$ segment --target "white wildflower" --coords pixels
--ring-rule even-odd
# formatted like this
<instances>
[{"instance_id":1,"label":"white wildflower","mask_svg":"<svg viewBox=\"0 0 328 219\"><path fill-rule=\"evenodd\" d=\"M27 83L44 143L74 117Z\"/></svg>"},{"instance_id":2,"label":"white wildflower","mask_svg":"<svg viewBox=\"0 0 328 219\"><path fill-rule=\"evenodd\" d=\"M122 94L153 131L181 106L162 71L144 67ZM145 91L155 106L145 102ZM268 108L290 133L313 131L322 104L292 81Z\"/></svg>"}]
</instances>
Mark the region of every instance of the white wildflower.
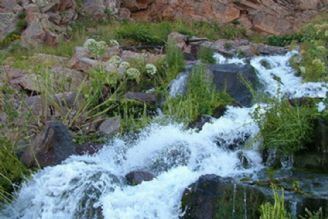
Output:
<instances>
[{"instance_id":1,"label":"white wildflower","mask_svg":"<svg viewBox=\"0 0 328 219\"><path fill-rule=\"evenodd\" d=\"M117 42L119 41L114 40L110 40L109 43L110 46L116 46L117 47L121 45Z\"/></svg>"},{"instance_id":2,"label":"white wildflower","mask_svg":"<svg viewBox=\"0 0 328 219\"><path fill-rule=\"evenodd\" d=\"M119 56L115 55L116 56L112 56L108 62L109 62L118 66L121 62L121 58Z\"/></svg>"},{"instance_id":3,"label":"white wildflower","mask_svg":"<svg viewBox=\"0 0 328 219\"><path fill-rule=\"evenodd\" d=\"M121 62L118 68L118 71L120 74L124 74L126 71L130 66L130 64L128 62L124 61L122 62Z\"/></svg>"},{"instance_id":4,"label":"white wildflower","mask_svg":"<svg viewBox=\"0 0 328 219\"><path fill-rule=\"evenodd\" d=\"M131 68L127 69L126 73L129 79L132 79L137 81L137 83L140 79L140 75L141 75L139 70L135 68Z\"/></svg>"},{"instance_id":5,"label":"white wildflower","mask_svg":"<svg viewBox=\"0 0 328 219\"><path fill-rule=\"evenodd\" d=\"M93 39L88 39L84 42L83 47L87 49L88 49L91 44L97 43L97 41Z\"/></svg>"},{"instance_id":6,"label":"white wildflower","mask_svg":"<svg viewBox=\"0 0 328 219\"><path fill-rule=\"evenodd\" d=\"M157 69L155 65L151 64L147 64L146 67L146 72L150 75L155 75L157 73Z\"/></svg>"}]
</instances>

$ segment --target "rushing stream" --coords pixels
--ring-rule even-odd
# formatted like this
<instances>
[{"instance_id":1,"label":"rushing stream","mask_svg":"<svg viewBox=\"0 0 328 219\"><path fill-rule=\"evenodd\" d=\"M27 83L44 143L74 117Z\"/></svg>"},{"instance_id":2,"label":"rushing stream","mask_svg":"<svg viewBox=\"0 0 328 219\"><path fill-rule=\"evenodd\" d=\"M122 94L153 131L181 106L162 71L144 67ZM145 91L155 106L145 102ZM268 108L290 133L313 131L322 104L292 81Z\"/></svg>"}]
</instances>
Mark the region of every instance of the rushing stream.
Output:
<instances>
[{"instance_id":1,"label":"rushing stream","mask_svg":"<svg viewBox=\"0 0 328 219\"><path fill-rule=\"evenodd\" d=\"M201 131L187 130L178 124L161 125L157 124L152 124L143 131L138 138L116 138L94 156L72 156L60 165L46 168L35 174L31 180L24 184L18 193L15 201L0 213L0 218L48 219L95 218L101 218L100 214L109 219L155 219L176 219L181 215L180 202L184 189L204 174L216 174L222 176L240 177L244 176L255 177L257 172L263 168L260 155L257 151L258 144L254 142L245 149L234 151L229 150L228 146L240 140L257 135L259 129L250 115L260 104L256 104L252 107L246 108L229 107L224 116L205 124ZM288 63L289 59L296 52L290 52L285 55L253 58L250 62L255 69L266 93L273 96L277 94L298 97L306 96L324 98L328 90L326 84L320 83L303 83L301 78L295 76L293 70ZM128 186L124 179L125 174L135 170L146 170L156 175L155 179L136 186ZM242 63L247 61L240 59L226 59L218 53L215 57L219 63ZM180 90L179 86L185 84L186 77L180 75L177 81L173 82L175 90L170 93L174 95ZM240 152L247 158L250 165L244 168L240 159ZM271 69L267 69L260 63L264 58L271 65Z\"/></svg>"}]
</instances>

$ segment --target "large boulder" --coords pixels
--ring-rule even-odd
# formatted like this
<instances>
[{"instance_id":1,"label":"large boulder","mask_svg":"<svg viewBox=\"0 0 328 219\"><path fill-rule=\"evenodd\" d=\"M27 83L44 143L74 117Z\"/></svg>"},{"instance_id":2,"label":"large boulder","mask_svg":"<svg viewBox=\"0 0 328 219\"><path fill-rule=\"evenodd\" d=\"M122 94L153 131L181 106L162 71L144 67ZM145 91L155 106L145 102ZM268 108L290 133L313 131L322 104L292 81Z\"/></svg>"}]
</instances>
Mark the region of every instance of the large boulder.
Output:
<instances>
[{"instance_id":1,"label":"large boulder","mask_svg":"<svg viewBox=\"0 0 328 219\"><path fill-rule=\"evenodd\" d=\"M22 162L29 167L38 166L42 167L51 166L59 164L70 156L75 153L75 146L72 140L72 138L68 129L65 125L60 122L52 121L47 123L43 131L35 137L28 148L26 148L21 157Z\"/></svg>"},{"instance_id":2,"label":"large boulder","mask_svg":"<svg viewBox=\"0 0 328 219\"><path fill-rule=\"evenodd\" d=\"M103 134L108 136L113 135L119 132L121 128L121 122L120 117L116 116L118 117L113 117L105 120L102 122L98 128L98 131Z\"/></svg>"},{"instance_id":3,"label":"large boulder","mask_svg":"<svg viewBox=\"0 0 328 219\"><path fill-rule=\"evenodd\" d=\"M259 208L266 200L264 193L255 188L233 182L231 178L224 178L214 175L205 175L200 177L197 181L188 187L185 191L182 198L182 211L186 213L181 217L184 219L206 219L223 218L227 219L232 218L253 218L251 219L259 218Z\"/></svg>"},{"instance_id":4,"label":"large boulder","mask_svg":"<svg viewBox=\"0 0 328 219\"><path fill-rule=\"evenodd\" d=\"M213 77L213 81L218 91L223 91L227 92L230 96L234 98L238 104L245 106L250 106L252 101L252 95L249 89L248 85L251 85L255 90L258 82L258 78L254 69L251 65L245 64L247 65L231 64L214 64L208 66L209 73Z\"/></svg>"}]
</instances>

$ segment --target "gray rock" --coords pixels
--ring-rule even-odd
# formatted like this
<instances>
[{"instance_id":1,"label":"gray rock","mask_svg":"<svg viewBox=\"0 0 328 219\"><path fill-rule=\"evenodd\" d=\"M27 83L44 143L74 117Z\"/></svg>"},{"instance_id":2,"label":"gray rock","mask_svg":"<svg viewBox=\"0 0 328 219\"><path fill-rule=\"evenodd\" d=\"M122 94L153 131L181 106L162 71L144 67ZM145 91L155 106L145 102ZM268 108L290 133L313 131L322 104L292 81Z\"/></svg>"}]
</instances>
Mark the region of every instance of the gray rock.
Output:
<instances>
[{"instance_id":1,"label":"gray rock","mask_svg":"<svg viewBox=\"0 0 328 219\"><path fill-rule=\"evenodd\" d=\"M250 106L252 99L252 94L247 86L246 82L252 86L255 91L258 83L258 79L256 73L254 69L251 65L225 64L215 64L208 66L209 73L213 76L213 81L218 91L226 91L229 95L235 99L237 103L243 106Z\"/></svg>"},{"instance_id":2,"label":"gray rock","mask_svg":"<svg viewBox=\"0 0 328 219\"><path fill-rule=\"evenodd\" d=\"M127 99L134 100L142 102L149 104L155 104L156 102L156 98L155 94L150 93L136 92L127 92L125 95L125 96Z\"/></svg>"},{"instance_id":3,"label":"gray rock","mask_svg":"<svg viewBox=\"0 0 328 219\"><path fill-rule=\"evenodd\" d=\"M214 175L203 175L196 182L188 187L185 191L182 198L182 209L186 213L181 217L184 219L202 219L225 218L245 218L245 214L249 218L259 218L260 213L259 210L260 205L266 201L265 194L256 188L240 184L236 184L231 178L224 178Z\"/></svg>"},{"instance_id":4,"label":"gray rock","mask_svg":"<svg viewBox=\"0 0 328 219\"><path fill-rule=\"evenodd\" d=\"M35 137L28 148L26 148L21 158L22 162L29 167L38 166L42 167L51 166L59 164L70 156L75 153L75 146L73 143L72 138L68 129L65 125L60 122L54 121L49 121L43 131Z\"/></svg>"},{"instance_id":5,"label":"gray rock","mask_svg":"<svg viewBox=\"0 0 328 219\"><path fill-rule=\"evenodd\" d=\"M112 135L118 133L121 127L121 124L120 117L114 117L107 119L99 125L98 131L102 133L103 134L108 135Z\"/></svg>"},{"instance_id":6,"label":"gray rock","mask_svg":"<svg viewBox=\"0 0 328 219\"><path fill-rule=\"evenodd\" d=\"M133 171L129 173L125 176L125 177L129 185L136 185L140 184L144 181L150 181L154 179L155 177L154 175L148 172L144 171Z\"/></svg>"}]
</instances>

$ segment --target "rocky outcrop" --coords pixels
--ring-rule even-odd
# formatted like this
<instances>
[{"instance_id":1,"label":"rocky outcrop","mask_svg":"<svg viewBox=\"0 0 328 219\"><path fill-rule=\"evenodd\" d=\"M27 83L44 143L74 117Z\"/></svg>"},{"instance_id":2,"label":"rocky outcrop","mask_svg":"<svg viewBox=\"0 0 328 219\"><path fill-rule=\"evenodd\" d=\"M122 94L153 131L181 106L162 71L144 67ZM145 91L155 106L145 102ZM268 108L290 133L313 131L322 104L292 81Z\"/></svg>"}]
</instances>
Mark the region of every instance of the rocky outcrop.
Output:
<instances>
[{"instance_id":1,"label":"rocky outcrop","mask_svg":"<svg viewBox=\"0 0 328 219\"><path fill-rule=\"evenodd\" d=\"M116 15L119 13L120 9L120 0L84 0L83 6L83 10L87 16L91 16L96 18L97 19L102 19L106 18L106 16L115 15Z\"/></svg>"},{"instance_id":2,"label":"rocky outcrop","mask_svg":"<svg viewBox=\"0 0 328 219\"><path fill-rule=\"evenodd\" d=\"M270 34L282 34L287 33L296 29L303 23L321 11L327 10L328 0L315 0L311 1L301 0L293 0L289 1L279 0L264 0L260 1L256 0L220 0L216 1L208 0L201 1L197 0L183 0L179 1L173 0L163 0L147 1L127 0L122 4L131 10L133 19L150 20L166 20L181 19L187 21L204 21L221 23L222 24L234 21L238 21L248 29Z\"/></svg>"}]
</instances>

